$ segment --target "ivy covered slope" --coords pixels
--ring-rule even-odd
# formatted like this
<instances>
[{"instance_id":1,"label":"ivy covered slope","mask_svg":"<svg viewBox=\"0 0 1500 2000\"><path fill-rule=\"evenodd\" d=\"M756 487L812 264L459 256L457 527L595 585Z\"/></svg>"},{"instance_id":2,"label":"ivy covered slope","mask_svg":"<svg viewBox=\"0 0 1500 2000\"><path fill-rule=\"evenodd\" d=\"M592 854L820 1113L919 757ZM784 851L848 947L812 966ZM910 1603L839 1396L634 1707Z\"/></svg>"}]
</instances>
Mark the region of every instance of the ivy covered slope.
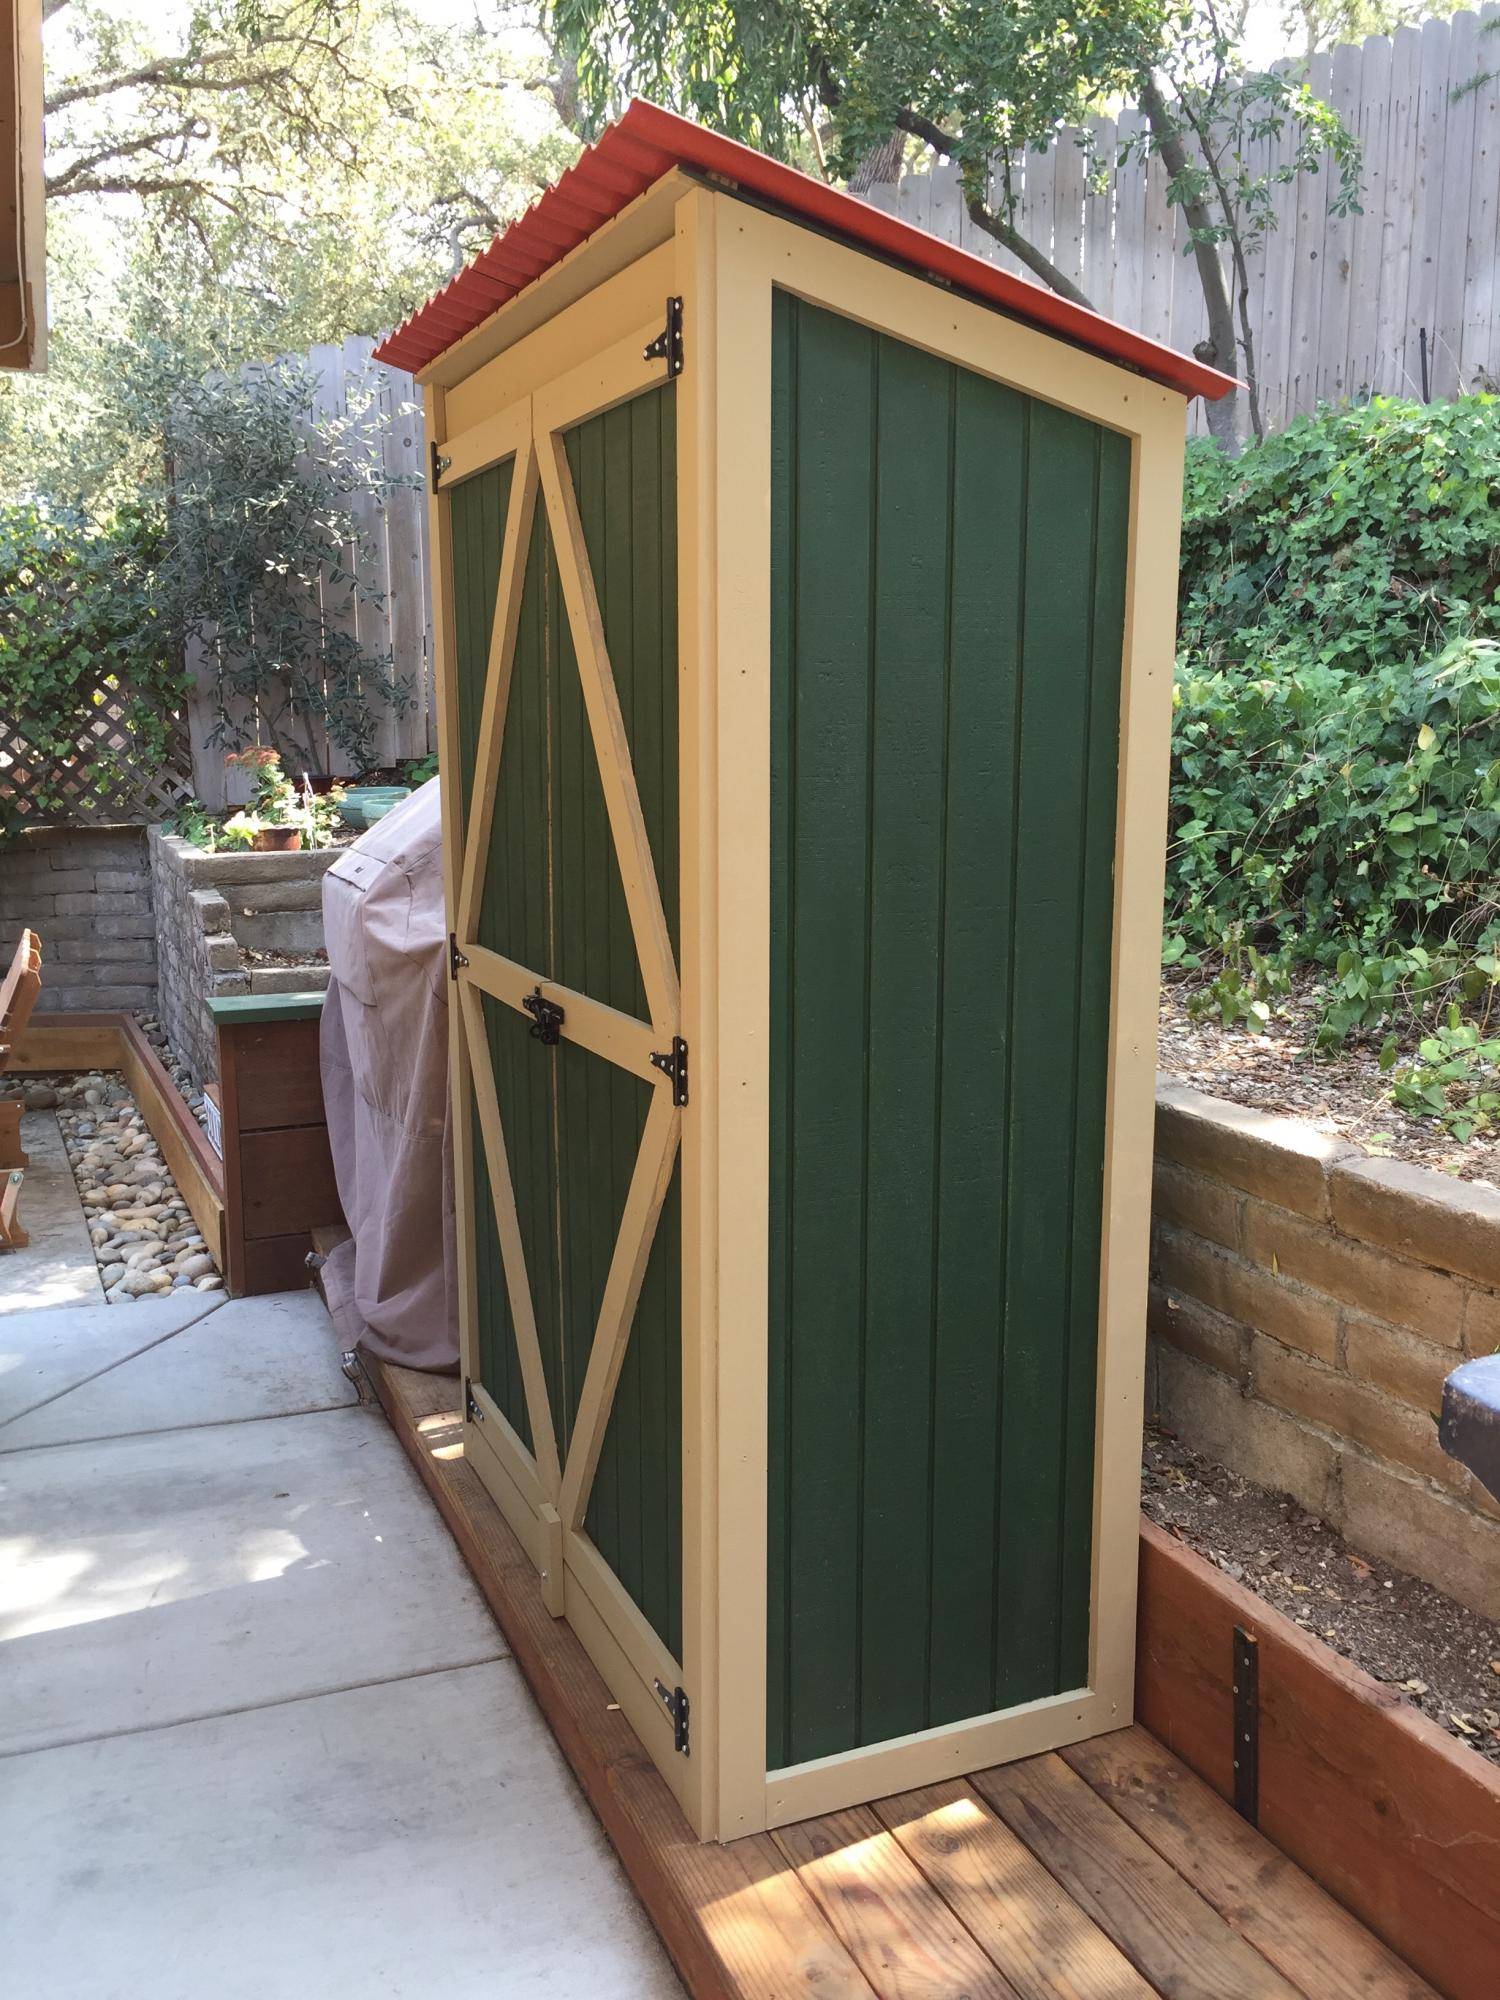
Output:
<instances>
[{"instance_id":1,"label":"ivy covered slope","mask_svg":"<svg viewBox=\"0 0 1500 2000\"><path fill-rule=\"evenodd\" d=\"M1419 1063L1500 1030L1500 779L1500 399L1485 394L1433 406L1390 400L1320 412L1230 461L1207 444L1190 447L1186 486L1168 884L1168 958L1214 975L1204 993L1227 1019L1262 1017L1295 967L1317 968L1324 1003L1318 1039L1328 1048L1368 1030L1389 1036L1388 1060L1420 1031L1433 1043Z\"/></svg>"}]
</instances>

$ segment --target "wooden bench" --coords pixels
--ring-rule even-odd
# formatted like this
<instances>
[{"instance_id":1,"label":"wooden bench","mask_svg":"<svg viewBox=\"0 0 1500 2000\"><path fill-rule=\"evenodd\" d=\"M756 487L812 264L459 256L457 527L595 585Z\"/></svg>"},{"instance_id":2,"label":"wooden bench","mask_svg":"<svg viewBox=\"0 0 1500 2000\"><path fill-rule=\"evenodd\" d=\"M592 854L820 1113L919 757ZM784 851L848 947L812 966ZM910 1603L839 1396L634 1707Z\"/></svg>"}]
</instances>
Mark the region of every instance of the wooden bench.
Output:
<instances>
[{"instance_id":1,"label":"wooden bench","mask_svg":"<svg viewBox=\"0 0 1500 2000\"><path fill-rule=\"evenodd\" d=\"M24 929L0 988L0 1075L7 1069L13 1052L27 1026L40 991L42 957L39 937L29 929ZM29 1161L20 1141L20 1119L24 1104L20 1098L0 1098L0 1248L24 1248L30 1239L18 1220L17 1212L24 1171Z\"/></svg>"}]
</instances>

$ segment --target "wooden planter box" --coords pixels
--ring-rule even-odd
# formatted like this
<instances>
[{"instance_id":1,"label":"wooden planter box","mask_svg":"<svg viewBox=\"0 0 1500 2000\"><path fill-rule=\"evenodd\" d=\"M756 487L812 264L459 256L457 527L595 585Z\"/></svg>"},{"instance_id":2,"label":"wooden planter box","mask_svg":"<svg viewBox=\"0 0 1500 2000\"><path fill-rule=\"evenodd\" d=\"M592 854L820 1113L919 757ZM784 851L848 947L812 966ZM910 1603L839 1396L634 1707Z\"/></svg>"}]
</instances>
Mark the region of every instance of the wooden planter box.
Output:
<instances>
[{"instance_id":1,"label":"wooden planter box","mask_svg":"<svg viewBox=\"0 0 1500 2000\"><path fill-rule=\"evenodd\" d=\"M324 995L320 993L228 997L208 1002L218 1032L225 1211L225 1273L227 1289L236 1297L301 1288L308 1283L306 1264L314 1229L343 1219L331 1160L321 1086L318 1039Z\"/></svg>"},{"instance_id":2,"label":"wooden planter box","mask_svg":"<svg viewBox=\"0 0 1500 2000\"><path fill-rule=\"evenodd\" d=\"M1130 1720L1154 1052L1184 394L1030 324L1025 286L1007 316L866 254L869 210L847 203L812 226L671 171L671 120L648 189L426 371L454 989L454 1091L467 1453L701 1836L727 1838L1069 1742Z\"/></svg>"}]
</instances>

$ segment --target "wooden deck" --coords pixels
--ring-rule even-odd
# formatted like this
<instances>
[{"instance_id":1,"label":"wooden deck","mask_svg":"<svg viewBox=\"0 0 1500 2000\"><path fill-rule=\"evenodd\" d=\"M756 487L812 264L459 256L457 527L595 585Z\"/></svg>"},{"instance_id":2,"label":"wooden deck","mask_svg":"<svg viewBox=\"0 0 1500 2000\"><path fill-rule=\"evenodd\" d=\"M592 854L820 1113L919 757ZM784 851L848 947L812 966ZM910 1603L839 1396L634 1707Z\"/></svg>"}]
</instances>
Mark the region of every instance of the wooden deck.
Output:
<instances>
[{"instance_id":1,"label":"wooden deck","mask_svg":"<svg viewBox=\"0 0 1500 2000\"><path fill-rule=\"evenodd\" d=\"M1150 1734L1138 1727L1077 1747L722 1846L699 1844L572 1632L545 1612L534 1570L464 1458L454 1380L365 1363L378 1397L451 1528L553 1730L693 1995L735 2000L782 2000L798 1994L866 2000L1149 2000L1431 2000L1434 1991Z\"/></svg>"}]
</instances>

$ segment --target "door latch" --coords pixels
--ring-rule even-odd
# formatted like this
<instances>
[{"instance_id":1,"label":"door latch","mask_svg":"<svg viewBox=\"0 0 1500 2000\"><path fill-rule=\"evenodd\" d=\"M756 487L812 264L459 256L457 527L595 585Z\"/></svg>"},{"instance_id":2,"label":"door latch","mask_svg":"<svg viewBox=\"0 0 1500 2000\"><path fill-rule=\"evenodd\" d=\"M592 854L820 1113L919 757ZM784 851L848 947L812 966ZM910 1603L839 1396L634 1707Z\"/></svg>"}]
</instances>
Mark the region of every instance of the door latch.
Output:
<instances>
[{"instance_id":1,"label":"door latch","mask_svg":"<svg viewBox=\"0 0 1500 2000\"><path fill-rule=\"evenodd\" d=\"M651 1052L650 1059L652 1066L668 1077L672 1084L672 1102L675 1107L685 1107L688 1102L688 1043L679 1035L673 1037L670 1052Z\"/></svg>"},{"instance_id":2,"label":"door latch","mask_svg":"<svg viewBox=\"0 0 1500 2000\"><path fill-rule=\"evenodd\" d=\"M643 360L665 359L669 379L681 375L684 365L683 302L681 295L668 297L666 304L666 323L662 331L643 349Z\"/></svg>"},{"instance_id":3,"label":"door latch","mask_svg":"<svg viewBox=\"0 0 1500 2000\"><path fill-rule=\"evenodd\" d=\"M557 1046L565 1019L565 1011L562 1006L544 997L539 984L532 994L524 997L520 1005L533 1016L533 1025L530 1031L532 1037L547 1046Z\"/></svg>"}]
</instances>

